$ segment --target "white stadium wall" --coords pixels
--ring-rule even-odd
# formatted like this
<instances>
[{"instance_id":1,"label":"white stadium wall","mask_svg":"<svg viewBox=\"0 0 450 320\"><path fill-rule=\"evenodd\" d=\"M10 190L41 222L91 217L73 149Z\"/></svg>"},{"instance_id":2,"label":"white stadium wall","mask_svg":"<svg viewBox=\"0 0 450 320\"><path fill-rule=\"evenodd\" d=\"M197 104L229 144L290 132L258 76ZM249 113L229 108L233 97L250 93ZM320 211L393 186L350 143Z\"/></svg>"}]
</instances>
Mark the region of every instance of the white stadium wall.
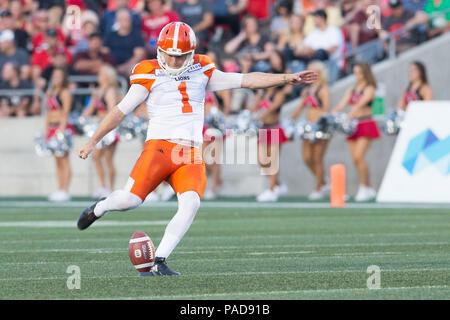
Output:
<instances>
[{"instance_id":1,"label":"white stadium wall","mask_svg":"<svg viewBox=\"0 0 450 320\"><path fill-rule=\"evenodd\" d=\"M46 196L56 189L55 164L53 158L39 158L34 151L34 137L37 132L43 132L44 120L40 117L23 119L0 119L0 196ZM450 60L447 55L450 50L450 33L408 52L393 61L386 61L375 66L373 70L378 81L384 83L387 89L386 110L393 108L407 84L407 72L409 63L414 60L420 60L426 64L431 85L438 100L450 100ZM314 182L302 159L300 142L290 142L283 145L281 157L281 180L289 186L289 195L306 195L312 190ZM222 174L224 185L219 193L231 196L248 196L261 192L267 185L267 179L261 175L257 165L224 165ZM72 166L72 181L70 191L72 195L90 195L99 186L91 159L84 161L77 158L75 152L87 139L83 137L76 137L70 159ZM385 173L396 138L383 135L381 139L375 141L368 154L372 184L378 189ZM355 170L352 164L345 139L342 135L336 135L332 140L326 153L325 162L327 168L336 163L344 163L347 168L347 192L354 195L359 185ZM136 139L131 142L119 143L115 159L117 170L117 188L123 187L134 163L140 154L141 145ZM355 84L352 76L335 84L332 89L332 106L336 105L346 89ZM287 117L298 104L299 99L283 106L282 117Z\"/></svg>"},{"instance_id":2,"label":"white stadium wall","mask_svg":"<svg viewBox=\"0 0 450 320\"><path fill-rule=\"evenodd\" d=\"M405 116L401 131L397 140L377 197L378 202L405 202L450 203L450 128L448 120L450 119L450 101L421 101L411 103Z\"/></svg>"}]
</instances>

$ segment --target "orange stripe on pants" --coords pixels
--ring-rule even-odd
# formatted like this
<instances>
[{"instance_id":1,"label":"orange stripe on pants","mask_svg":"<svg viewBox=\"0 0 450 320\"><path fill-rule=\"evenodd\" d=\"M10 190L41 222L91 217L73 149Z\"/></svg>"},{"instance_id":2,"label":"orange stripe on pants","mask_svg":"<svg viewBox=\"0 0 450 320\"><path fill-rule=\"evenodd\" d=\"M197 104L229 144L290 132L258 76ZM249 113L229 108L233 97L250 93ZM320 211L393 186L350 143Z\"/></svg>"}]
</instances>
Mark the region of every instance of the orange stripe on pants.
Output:
<instances>
[{"instance_id":1,"label":"orange stripe on pants","mask_svg":"<svg viewBox=\"0 0 450 320\"><path fill-rule=\"evenodd\" d=\"M198 193L201 198L205 189L207 180L206 175L206 169L199 150L195 148L183 146L163 140L150 140L145 143L143 151L136 163L130 175L134 182L131 187L130 192L138 196L143 200L164 180L168 181L177 194L181 194L187 191L194 191Z\"/></svg>"}]
</instances>

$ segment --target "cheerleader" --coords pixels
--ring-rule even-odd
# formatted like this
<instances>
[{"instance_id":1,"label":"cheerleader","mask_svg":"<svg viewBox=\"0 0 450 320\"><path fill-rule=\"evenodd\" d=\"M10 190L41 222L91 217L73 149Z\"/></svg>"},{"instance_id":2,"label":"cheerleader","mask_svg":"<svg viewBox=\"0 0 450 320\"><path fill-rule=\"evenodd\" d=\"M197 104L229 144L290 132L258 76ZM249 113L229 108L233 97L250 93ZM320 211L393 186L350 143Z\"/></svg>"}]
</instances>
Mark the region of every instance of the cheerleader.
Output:
<instances>
[{"instance_id":1,"label":"cheerleader","mask_svg":"<svg viewBox=\"0 0 450 320\"><path fill-rule=\"evenodd\" d=\"M259 130L260 134L258 138L258 162L264 174L268 176L269 180L269 188L257 196L257 201L261 202L272 201L277 201L279 196L288 192L286 185L279 182L279 162L281 145L289 140L280 125L280 116L281 108L291 87L289 86L280 86L266 89L257 93L254 106L248 109L259 113L259 121L263 122L263 127ZM278 52L273 52L270 58L271 70L272 73L283 73L285 70L285 63L282 55Z\"/></svg>"},{"instance_id":2,"label":"cheerleader","mask_svg":"<svg viewBox=\"0 0 450 320\"><path fill-rule=\"evenodd\" d=\"M292 121L297 119L304 110L307 109L306 119L312 123L316 123L324 113L328 113L330 109L330 91L328 85L328 79L326 66L321 61L316 61L308 64L308 69L312 70L318 73L319 77L317 81L303 90L301 94L301 103L291 116ZM324 198L329 190L329 186L325 180L325 171L323 161L324 157L329 141L328 139L323 139L313 142L306 139L302 141L302 152L305 163L315 177L315 188L308 197L309 200L320 200Z\"/></svg>"},{"instance_id":3,"label":"cheerleader","mask_svg":"<svg viewBox=\"0 0 450 320\"><path fill-rule=\"evenodd\" d=\"M62 134L66 132L72 135L75 133L74 127L68 123L68 116L71 109L73 98L69 88L68 75L66 69L59 67L55 67L51 76L49 88L46 93L46 139L48 142L55 134ZM69 201L71 198L68 192L71 178L71 169L69 159L69 154L62 155L54 153L54 157L56 162L56 174L58 186L58 190L52 193L48 198L51 201Z\"/></svg>"},{"instance_id":4,"label":"cheerleader","mask_svg":"<svg viewBox=\"0 0 450 320\"><path fill-rule=\"evenodd\" d=\"M89 104L82 114L83 117L88 117L95 113L96 113L100 123L110 110L122 100L122 94L118 87L116 71L109 65L105 65L99 70L98 81L99 86L92 95ZM113 160L119 138L117 134L113 143L103 148L96 148L93 153L93 159L100 182L100 186L93 195L94 198L99 199L108 196L114 189L114 187L116 172ZM107 170L108 182L106 181L105 176Z\"/></svg>"},{"instance_id":5,"label":"cheerleader","mask_svg":"<svg viewBox=\"0 0 450 320\"><path fill-rule=\"evenodd\" d=\"M433 94L428 82L428 79L425 66L422 62L415 61L410 64L409 69L409 82L408 86L403 95L398 102L397 107L398 110L406 110L410 102L414 101L427 100L433 100Z\"/></svg>"},{"instance_id":6,"label":"cheerleader","mask_svg":"<svg viewBox=\"0 0 450 320\"><path fill-rule=\"evenodd\" d=\"M357 82L355 87L347 91L338 105L333 111L333 113L342 112L349 104L351 107L350 111L347 115L349 119L358 119L358 124L355 133L347 138L353 162L354 162L360 181L359 189L355 197L355 201L366 201L373 200L376 196L376 191L371 187L369 177L369 168L365 156L373 140L379 138L380 134L376 123L372 118L372 104L375 94L377 84L369 65L365 63L358 63L353 68L353 73Z\"/></svg>"},{"instance_id":7,"label":"cheerleader","mask_svg":"<svg viewBox=\"0 0 450 320\"><path fill-rule=\"evenodd\" d=\"M206 169L209 176L208 181L209 188L205 192L203 196L204 200L211 200L217 198L217 189L221 186L223 182L221 178L221 162L223 147L223 142L226 136L224 134L221 139L216 139L216 137L208 135L208 126L204 123L203 132L203 146L202 144L203 155L206 165ZM204 109L205 118L216 108L226 115L228 115L230 111L231 101L231 90L224 90L226 91L212 92L206 91ZM218 54L214 51L210 51L206 53L215 64L218 69L223 70L222 65Z\"/></svg>"}]
</instances>

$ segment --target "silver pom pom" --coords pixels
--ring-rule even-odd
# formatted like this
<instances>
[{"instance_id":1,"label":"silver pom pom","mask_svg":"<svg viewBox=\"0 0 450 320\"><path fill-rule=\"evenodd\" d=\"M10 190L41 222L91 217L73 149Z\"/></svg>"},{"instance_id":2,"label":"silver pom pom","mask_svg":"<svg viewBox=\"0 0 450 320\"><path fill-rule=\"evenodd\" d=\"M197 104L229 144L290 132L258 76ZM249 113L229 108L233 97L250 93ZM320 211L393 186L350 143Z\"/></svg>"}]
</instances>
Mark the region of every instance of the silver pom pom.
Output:
<instances>
[{"instance_id":1,"label":"silver pom pom","mask_svg":"<svg viewBox=\"0 0 450 320\"><path fill-rule=\"evenodd\" d=\"M392 110L386 117L383 123L382 124L382 130L388 135L397 135L402 127L404 122L405 112L406 111L400 110Z\"/></svg>"}]
</instances>

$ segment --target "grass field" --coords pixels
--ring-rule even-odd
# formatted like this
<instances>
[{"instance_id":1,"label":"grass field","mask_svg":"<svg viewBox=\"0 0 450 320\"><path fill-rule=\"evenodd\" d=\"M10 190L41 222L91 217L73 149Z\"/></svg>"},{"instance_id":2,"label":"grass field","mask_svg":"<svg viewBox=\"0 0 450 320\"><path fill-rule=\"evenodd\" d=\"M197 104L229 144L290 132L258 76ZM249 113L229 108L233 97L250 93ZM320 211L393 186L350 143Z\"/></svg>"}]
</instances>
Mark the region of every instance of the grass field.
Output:
<instances>
[{"instance_id":1,"label":"grass field","mask_svg":"<svg viewBox=\"0 0 450 320\"><path fill-rule=\"evenodd\" d=\"M278 299L450 299L450 208L419 206L383 206L375 204L358 205L352 204L342 209L331 209L320 203L307 204L291 201L276 204L262 205L252 202L203 202L191 228L168 260L168 266L182 273L181 277L160 277L140 278L129 260L127 251L129 238L138 228L148 233L156 245L160 241L166 224L176 210L176 202L171 202L153 207L143 207L127 212L112 212L84 232L76 230L76 220L87 202L74 202L56 207L44 202L0 201L0 299ZM70 274L66 273L69 265L79 266L81 273L81 290L68 290L66 283ZM367 289L367 267L377 265L381 270L381 289Z\"/></svg>"}]
</instances>

